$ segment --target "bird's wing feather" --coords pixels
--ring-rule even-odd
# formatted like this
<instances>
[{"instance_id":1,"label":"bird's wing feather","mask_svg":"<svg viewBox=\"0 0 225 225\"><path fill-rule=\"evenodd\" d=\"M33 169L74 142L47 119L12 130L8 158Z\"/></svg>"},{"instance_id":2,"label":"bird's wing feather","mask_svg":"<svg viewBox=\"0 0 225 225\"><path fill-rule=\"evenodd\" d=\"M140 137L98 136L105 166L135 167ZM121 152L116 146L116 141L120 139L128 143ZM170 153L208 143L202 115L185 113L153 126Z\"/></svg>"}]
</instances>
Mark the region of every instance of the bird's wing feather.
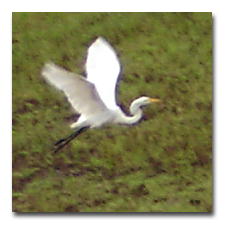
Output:
<instances>
[{"instance_id":1,"label":"bird's wing feather","mask_svg":"<svg viewBox=\"0 0 225 225\"><path fill-rule=\"evenodd\" d=\"M117 81L120 71L120 64L118 59L116 53L110 44L103 38L99 37L89 48L87 54L87 59L85 67L87 75L87 79L94 84L101 98L105 104L109 108L114 108L116 105L116 95L115 90Z\"/></svg>"},{"instance_id":2,"label":"bird's wing feather","mask_svg":"<svg viewBox=\"0 0 225 225\"><path fill-rule=\"evenodd\" d=\"M107 109L105 105L102 101L97 91L96 90L95 85L88 81L84 78L66 70L58 66L53 63L46 63L42 71L42 76L51 84L57 88L65 93L69 101L75 110L83 116L85 117L89 117L95 114L95 113L99 113Z\"/></svg>"}]
</instances>

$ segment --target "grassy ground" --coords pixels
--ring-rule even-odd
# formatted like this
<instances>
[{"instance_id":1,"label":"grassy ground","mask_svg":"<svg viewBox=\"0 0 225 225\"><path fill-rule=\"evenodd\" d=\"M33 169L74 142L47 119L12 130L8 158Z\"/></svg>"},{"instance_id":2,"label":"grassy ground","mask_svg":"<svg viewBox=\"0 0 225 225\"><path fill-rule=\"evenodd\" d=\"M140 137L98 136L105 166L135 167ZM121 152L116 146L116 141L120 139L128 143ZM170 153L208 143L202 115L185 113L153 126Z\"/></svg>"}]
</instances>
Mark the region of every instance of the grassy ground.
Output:
<instances>
[{"instance_id":1,"label":"grassy ground","mask_svg":"<svg viewBox=\"0 0 225 225\"><path fill-rule=\"evenodd\" d=\"M13 169L13 211L18 212L212 212L212 13L13 13L12 44L12 98ZM136 126L129 127L115 125L85 132L56 155L51 154L52 143L72 132L68 126L76 117L64 96L44 82L40 75L40 71L44 63L49 60L82 75L86 48L99 35L107 39L117 51L123 66L123 73L118 89L118 102L127 113L131 100L142 95L162 98L162 103L144 109L144 119Z\"/></svg>"}]
</instances>

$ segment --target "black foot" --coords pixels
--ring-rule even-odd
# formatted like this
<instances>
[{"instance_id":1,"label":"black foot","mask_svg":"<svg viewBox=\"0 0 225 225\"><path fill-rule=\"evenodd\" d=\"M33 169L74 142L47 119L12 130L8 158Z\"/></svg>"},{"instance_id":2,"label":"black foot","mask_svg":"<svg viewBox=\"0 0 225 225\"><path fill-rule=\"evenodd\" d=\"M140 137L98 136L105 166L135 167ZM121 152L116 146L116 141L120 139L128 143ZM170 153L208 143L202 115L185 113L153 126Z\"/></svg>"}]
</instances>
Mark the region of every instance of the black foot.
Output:
<instances>
[{"instance_id":1,"label":"black foot","mask_svg":"<svg viewBox=\"0 0 225 225\"><path fill-rule=\"evenodd\" d=\"M76 137L81 133L88 129L90 127L84 127L78 130L74 133L73 133L69 136L65 138L61 139L55 143L53 148L54 152L54 154L56 153L62 148L66 145L72 140Z\"/></svg>"}]
</instances>

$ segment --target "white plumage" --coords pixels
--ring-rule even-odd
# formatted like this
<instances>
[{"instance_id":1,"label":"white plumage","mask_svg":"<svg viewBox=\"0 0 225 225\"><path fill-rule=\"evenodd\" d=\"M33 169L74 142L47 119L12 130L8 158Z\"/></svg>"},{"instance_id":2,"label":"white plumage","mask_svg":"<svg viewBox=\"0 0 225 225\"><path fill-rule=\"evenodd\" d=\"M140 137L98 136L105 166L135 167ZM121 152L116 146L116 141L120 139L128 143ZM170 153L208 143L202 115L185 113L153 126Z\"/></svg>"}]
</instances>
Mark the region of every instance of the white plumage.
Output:
<instances>
[{"instance_id":1,"label":"white plumage","mask_svg":"<svg viewBox=\"0 0 225 225\"><path fill-rule=\"evenodd\" d=\"M130 107L131 116L126 116L118 106L116 103L116 94L115 90L120 72L120 64L115 51L109 43L104 38L99 37L92 43L87 52L87 59L85 67L87 75L87 79L74 73L68 71L58 66L51 62L50 63L46 63L42 71L43 77L51 84L60 90L64 92L72 106L81 115L77 122L73 123L71 127L80 129L86 127L98 127L106 123L111 123L132 124L138 122L142 116L142 110L139 108L144 105L147 105L152 102L157 102L160 100L147 97L141 97L133 101ZM61 140L58 144L62 142Z\"/></svg>"}]
</instances>

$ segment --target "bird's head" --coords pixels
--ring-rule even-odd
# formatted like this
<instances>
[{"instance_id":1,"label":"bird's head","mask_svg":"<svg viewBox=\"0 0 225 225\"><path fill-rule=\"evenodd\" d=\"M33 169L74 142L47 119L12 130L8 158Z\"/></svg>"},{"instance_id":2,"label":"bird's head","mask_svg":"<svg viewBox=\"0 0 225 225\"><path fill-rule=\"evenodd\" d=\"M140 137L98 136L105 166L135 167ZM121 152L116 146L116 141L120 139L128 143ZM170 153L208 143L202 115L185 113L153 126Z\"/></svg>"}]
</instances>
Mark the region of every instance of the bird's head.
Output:
<instances>
[{"instance_id":1,"label":"bird's head","mask_svg":"<svg viewBox=\"0 0 225 225\"><path fill-rule=\"evenodd\" d=\"M152 103L156 102L160 102L160 99L147 97L145 96L143 96L133 101L130 107L130 110L132 114L135 114L139 108L143 107L141 106L146 106Z\"/></svg>"},{"instance_id":2,"label":"bird's head","mask_svg":"<svg viewBox=\"0 0 225 225\"><path fill-rule=\"evenodd\" d=\"M140 105L138 106L145 106L151 104L151 103L160 102L161 100L157 98L152 98L144 96L142 97L141 97L134 101L138 104Z\"/></svg>"}]
</instances>

